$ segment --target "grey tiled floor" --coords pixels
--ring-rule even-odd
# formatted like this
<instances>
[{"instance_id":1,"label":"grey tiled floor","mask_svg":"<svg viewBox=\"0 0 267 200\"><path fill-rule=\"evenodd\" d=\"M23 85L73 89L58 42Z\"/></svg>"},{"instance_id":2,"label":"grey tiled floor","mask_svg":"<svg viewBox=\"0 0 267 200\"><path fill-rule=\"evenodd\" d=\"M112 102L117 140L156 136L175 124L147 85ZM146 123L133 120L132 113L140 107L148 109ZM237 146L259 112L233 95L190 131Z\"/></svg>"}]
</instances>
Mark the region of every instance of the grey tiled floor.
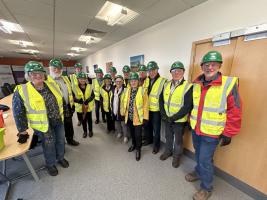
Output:
<instances>
[{"instance_id":1,"label":"grey tiled floor","mask_svg":"<svg viewBox=\"0 0 267 200\"><path fill-rule=\"evenodd\" d=\"M111 134L106 134L104 124L94 125L94 138L82 139L82 127L75 127L76 135L76 139L82 143L77 147L66 146L66 157L70 163L69 169L63 169L58 165L59 175L55 177L50 177L44 170L38 173L41 179L38 183L34 182L31 176L22 179L13 184L10 192L9 199L23 198L25 200L84 200L88 199L93 200L186 200L192 199L192 194L198 189L198 183L191 184L185 181L184 177L187 172L191 171L194 165L193 161L187 157L183 157L181 166L177 169L172 168L170 159L163 162L159 160L159 154L153 156L151 147L144 147L142 151L142 157L140 161L136 163L134 153L127 153L128 145L123 144L119 141ZM215 189L211 199L216 200L250 200L251 198L219 178L215 177L214 185ZM15 176L18 171L22 172L26 170L24 161L11 161L7 162L9 176ZM42 155L37 157L31 158L33 165L37 168L43 164L43 160Z\"/></svg>"}]
</instances>

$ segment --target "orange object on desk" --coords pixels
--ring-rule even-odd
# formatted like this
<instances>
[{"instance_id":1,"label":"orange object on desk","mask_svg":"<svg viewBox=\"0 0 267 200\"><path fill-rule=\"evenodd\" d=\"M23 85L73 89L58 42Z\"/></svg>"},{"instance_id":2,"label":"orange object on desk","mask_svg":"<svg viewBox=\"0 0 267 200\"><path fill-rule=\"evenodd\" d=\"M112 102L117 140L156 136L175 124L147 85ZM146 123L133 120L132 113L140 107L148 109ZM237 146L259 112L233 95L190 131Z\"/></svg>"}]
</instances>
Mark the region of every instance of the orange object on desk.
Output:
<instances>
[{"instance_id":1,"label":"orange object on desk","mask_svg":"<svg viewBox=\"0 0 267 200\"><path fill-rule=\"evenodd\" d=\"M4 111L0 110L0 128L3 128L4 127L4 123L3 112Z\"/></svg>"}]
</instances>

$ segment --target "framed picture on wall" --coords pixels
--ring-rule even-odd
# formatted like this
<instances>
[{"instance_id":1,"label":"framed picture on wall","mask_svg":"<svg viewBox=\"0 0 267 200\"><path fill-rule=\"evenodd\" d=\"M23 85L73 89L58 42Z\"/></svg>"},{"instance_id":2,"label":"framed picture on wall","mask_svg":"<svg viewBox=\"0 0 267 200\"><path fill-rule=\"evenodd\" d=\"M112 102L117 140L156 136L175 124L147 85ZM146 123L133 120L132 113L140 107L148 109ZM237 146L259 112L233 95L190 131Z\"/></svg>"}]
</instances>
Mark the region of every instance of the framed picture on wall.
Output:
<instances>
[{"instance_id":1,"label":"framed picture on wall","mask_svg":"<svg viewBox=\"0 0 267 200\"><path fill-rule=\"evenodd\" d=\"M106 65L106 73L109 73L110 66L111 68L113 66L113 62L107 62Z\"/></svg>"},{"instance_id":2,"label":"framed picture on wall","mask_svg":"<svg viewBox=\"0 0 267 200\"><path fill-rule=\"evenodd\" d=\"M144 55L136 55L138 56L134 56L130 57L130 66L133 67L139 67L140 64L144 64Z\"/></svg>"}]
</instances>

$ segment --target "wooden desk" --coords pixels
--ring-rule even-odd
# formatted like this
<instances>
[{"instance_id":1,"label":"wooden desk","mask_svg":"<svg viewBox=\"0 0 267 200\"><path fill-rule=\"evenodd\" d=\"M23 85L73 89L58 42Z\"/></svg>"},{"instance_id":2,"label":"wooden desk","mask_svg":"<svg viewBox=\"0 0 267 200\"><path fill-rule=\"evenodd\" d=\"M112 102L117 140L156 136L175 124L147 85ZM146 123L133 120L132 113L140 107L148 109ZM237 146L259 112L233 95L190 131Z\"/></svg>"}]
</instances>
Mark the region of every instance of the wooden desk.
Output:
<instances>
[{"instance_id":1,"label":"wooden desk","mask_svg":"<svg viewBox=\"0 0 267 200\"><path fill-rule=\"evenodd\" d=\"M3 165L2 174L0 171L0 176L4 178L8 184L8 186L4 198L7 198L7 196L10 186L11 182L6 175L6 160L12 158L19 156L22 156L35 181L38 181L39 179L26 154L30 148L33 133L32 129L29 129L28 132L30 136L26 143L22 144L20 144L16 141L18 140L17 134L17 130L13 116L12 109L12 99L13 95L10 95L0 100L0 104L8 105L11 109L5 112L4 113L8 114L8 118L4 119L5 124L4 128L6 129L5 132L4 138L5 146L1 151L0 149L0 161L4 162L3 163Z\"/></svg>"}]
</instances>

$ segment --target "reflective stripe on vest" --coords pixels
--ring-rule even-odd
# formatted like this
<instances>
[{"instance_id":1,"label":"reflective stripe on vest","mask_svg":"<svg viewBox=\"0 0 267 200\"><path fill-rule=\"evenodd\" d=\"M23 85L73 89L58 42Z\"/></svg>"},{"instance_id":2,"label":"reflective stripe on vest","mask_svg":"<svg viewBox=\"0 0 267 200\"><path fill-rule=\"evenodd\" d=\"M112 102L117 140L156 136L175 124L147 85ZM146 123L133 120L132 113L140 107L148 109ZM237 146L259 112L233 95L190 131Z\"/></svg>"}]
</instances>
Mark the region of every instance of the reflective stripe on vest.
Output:
<instances>
[{"instance_id":1,"label":"reflective stripe on vest","mask_svg":"<svg viewBox=\"0 0 267 200\"><path fill-rule=\"evenodd\" d=\"M90 84L87 84L86 86L85 93L84 95L82 91L78 86L77 89L77 94L76 98L79 99L81 99L82 97L83 101L84 101L89 98L90 98L91 95L93 90ZM75 103L75 111L81 113L83 112L82 107L83 104ZM94 100L93 100L88 103L88 108L87 112L91 112L93 110L94 106Z\"/></svg>"},{"instance_id":2,"label":"reflective stripe on vest","mask_svg":"<svg viewBox=\"0 0 267 200\"><path fill-rule=\"evenodd\" d=\"M165 86L163 90L164 106L165 111L168 117L170 117L179 112L179 111L184 105L184 96L186 93L190 88L192 84L191 84L186 81L184 81L182 85L177 86L174 90L172 94L171 91L171 87L172 83L170 80ZM177 122L186 122L187 120L188 115L187 115L182 118L178 120L175 121Z\"/></svg>"},{"instance_id":3,"label":"reflective stripe on vest","mask_svg":"<svg viewBox=\"0 0 267 200\"><path fill-rule=\"evenodd\" d=\"M204 101L204 105L200 122L200 129L203 133L211 135L219 135L223 132L225 125L226 121L227 101L227 97L232 90L235 84L237 83L238 79L237 77L232 77L222 76L222 86L211 86L208 90L205 97ZM190 118L190 123L192 128L195 129L196 123L197 123L198 109L201 93L201 86L198 84L194 84L193 89L193 102L194 106Z\"/></svg>"},{"instance_id":4,"label":"reflective stripe on vest","mask_svg":"<svg viewBox=\"0 0 267 200\"><path fill-rule=\"evenodd\" d=\"M103 80L101 85L100 87L99 83L97 79L93 79L93 84L92 84L95 96L95 100L99 101L100 99L100 89L102 85L103 87L104 82Z\"/></svg>"},{"instance_id":5,"label":"reflective stripe on vest","mask_svg":"<svg viewBox=\"0 0 267 200\"><path fill-rule=\"evenodd\" d=\"M71 74L70 76L72 89L76 97L77 94L78 80L76 76L76 74Z\"/></svg>"},{"instance_id":6,"label":"reflective stripe on vest","mask_svg":"<svg viewBox=\"0 0 267 200\"><path fill-rule=\"evenodd\" d=\"M159 77L153 85L153 86L149 95L149 110L152 111L159 111L159 97L162 91L164 84L166 80L167 79L165 79L161 77Z\"/></svg>"},{"instance_id":7,"label":"reflective stripe on vest","mask_svg":"<svg viewBox=\"0 0 267 200\"><path fill-rule=\"evenodd\" d=\"M26 114L29 125L32 129L40 131L44 133L48 131L49 124L47 114L45 103L43 98L39 92L32 86L31 82L22 85L18 87L18 91L24 102L24 105L26 109ZM63 100L61 94L57 91L53 85L46 81L45 82L46 84L55 97L57 101L62 121L63 121Z\"/></svg>"},{"instance_id":8,"label":"reflective stripe on vest","mask_svg":"<svg viewBox=\"0 0 267 200\"><path fill-rule=\"evenodd\" d=\"M71 83L67 76L61 76L67 86L68 90L69 102L72 108L73 104L74 106L74 101L72 93Z\"/></svg>"}]
</instances>

